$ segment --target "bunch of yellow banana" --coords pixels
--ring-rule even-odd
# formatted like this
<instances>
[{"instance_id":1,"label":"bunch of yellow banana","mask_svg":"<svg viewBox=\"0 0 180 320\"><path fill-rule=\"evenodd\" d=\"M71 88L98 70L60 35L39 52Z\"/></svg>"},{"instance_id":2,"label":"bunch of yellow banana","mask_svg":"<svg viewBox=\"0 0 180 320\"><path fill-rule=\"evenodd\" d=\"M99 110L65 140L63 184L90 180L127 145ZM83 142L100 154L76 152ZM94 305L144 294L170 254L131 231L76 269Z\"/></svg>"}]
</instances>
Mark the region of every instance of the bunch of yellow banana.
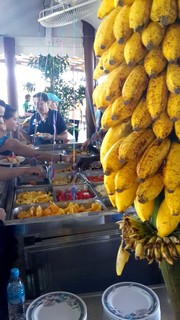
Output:
<instances>
[{"instance_id":1,"label":"bunch of yellow banana","mask_svg":"<svg viewBox=\"0 0 180 320\"><path fill-rule=\"evenodd\" d=\"M180 88L180 43L179 39L180 31L180 0L102 0L97 16L102 20L95 36L94 49L95 55L101 57L94 72L94 80L106 74L105 80L94 89L93 97L94 105L103 110L101 127L107 131L100 150L100 159L104 173L104 183L112 205L125 215L120 225L125 248L121 245L117 258L126 263L129 256L127 249L133 249L137 258L145 258L151 263L154 259L159 262L164 259L171 264L180 254L180 239L178 226L180 222ZM133 205L138 216L131 217L126 215L126 210ZM122 263L117 262L119 274L122 270ZM177 235L173 234L176 229Z\"/></svg>"}]
</instances>

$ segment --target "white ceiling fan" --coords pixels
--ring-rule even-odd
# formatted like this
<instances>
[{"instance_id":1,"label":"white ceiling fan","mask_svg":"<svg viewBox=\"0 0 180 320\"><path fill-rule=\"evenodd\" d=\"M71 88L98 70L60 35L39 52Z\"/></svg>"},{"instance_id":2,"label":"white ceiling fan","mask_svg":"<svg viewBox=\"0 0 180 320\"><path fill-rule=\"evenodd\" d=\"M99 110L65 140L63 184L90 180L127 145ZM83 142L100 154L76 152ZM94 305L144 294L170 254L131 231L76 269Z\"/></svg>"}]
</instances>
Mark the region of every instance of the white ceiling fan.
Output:
<instances>
[{"instance_id":1,"label":"white ceiling fan","mask_svg":"<svg viewBox=\"0 0 180 320\"><path fill-rule=\"evenodd\" d=\"M97 10L98 6L99 5L97 0L61 0L56 0L57 4L43 10L39 13L39 17L38 22L45 27L48 28L63 26L82 20L86 17L94 13L96 15Z\"/></svg>"}]
</instances>

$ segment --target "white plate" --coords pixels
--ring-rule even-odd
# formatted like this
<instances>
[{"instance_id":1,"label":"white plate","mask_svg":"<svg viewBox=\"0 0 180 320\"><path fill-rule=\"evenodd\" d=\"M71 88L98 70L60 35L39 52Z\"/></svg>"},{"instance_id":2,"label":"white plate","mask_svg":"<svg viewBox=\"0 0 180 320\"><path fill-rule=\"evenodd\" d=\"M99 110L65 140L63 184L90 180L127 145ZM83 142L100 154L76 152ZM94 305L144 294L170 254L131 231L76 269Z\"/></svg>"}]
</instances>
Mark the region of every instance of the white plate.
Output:
<instances>
[{"instance_id":1,"label":"white plate","mask_svg":"<svg viewBox=\"0 0 180 320\"><path fill-rule=\"evenodd\" d=\"M109 319L118 320L130 319L132 320L136 319L137 320L160 320L160 303L158 298L154 291L147 287L139 283L131 282L121 282L123 283L118 283L107 288L103 294L102 299L103 308Z\"/></svg>"},{"instance_id":2,"label":"white plate","mask_svg":"<svg viewBox=\"0 0 180 320\"><path fill-rule=\"evenodd\" d=\"M81 298L74 294L67 292L59 291L61 292L53 292L45 294L41 296L32 302L29 306L26 313L26 320L87 320L87 310L86 306L84 302Z\"/></svg>"},{"instance_id":3,"label":"white plate","mask_svg":"<svg viewBox=\"0 0 180 320\"><path fill-rule=\"evenodd\" d=\"M13 163L8 161L7 158L4 158L0 159L0 165L10 166L11 165L18 165L25 160L25 158L21 156L16 156L16 159L19 161L17 163Z\"/></svg>"}]
</instances>

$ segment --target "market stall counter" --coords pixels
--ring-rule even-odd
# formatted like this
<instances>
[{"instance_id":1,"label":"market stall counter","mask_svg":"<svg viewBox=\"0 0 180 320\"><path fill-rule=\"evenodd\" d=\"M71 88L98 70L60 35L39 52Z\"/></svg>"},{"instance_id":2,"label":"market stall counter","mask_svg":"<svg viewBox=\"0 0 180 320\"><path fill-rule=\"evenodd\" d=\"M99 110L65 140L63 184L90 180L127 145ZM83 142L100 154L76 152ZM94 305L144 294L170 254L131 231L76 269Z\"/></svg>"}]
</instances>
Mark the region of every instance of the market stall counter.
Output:
<instances>
[{"instance_id":1,"label":"market stall counter","mask_svg":"<svg viewBox=\"0 0 180 320\"><path fill-rule=\"evenodd\" d=\"M33 299L47 292L63 290L79 294L102 291L112 284L119 281L115 268L117 252L120 244L120 232L116 222L123 216L111 207L107 197L101 197L94 188L95 187L86 177L88 172L80 172L78 178L77 182L55 185L52 183L44 184L43 181L37 185L29 186L27 178L25 185L19 184L14 180L9 182L9 189L5 205L7 213L6 228L10 228L18 241L19 255L15 265L20 268L21 274L25 284L27 299ZM160 271L156 263L148 265L146 261L137 261L131 256L122 276L120 281L136 281L148 285L153 285L162 283L162 279ZM89 192L92 197L88 199L75 199L72 191L75 187L76 192L85 190ZM57 196L58 192L69 191L72 198L66 201L58 201ZM133 214L134 209L131 207L128 213ZM67 174L63 168L63 172L57 172L57 174ZM47 194L42 193L47 192L50 198L47 202ZM28 199L28 204L24 203L24 199ZM91 170L94 177L96 170ZM31 196L27 192L34 192ZM99 168L96 175L99 176ZM41 201L45 198L45 202Z\"/></svg>"}]
</instances>

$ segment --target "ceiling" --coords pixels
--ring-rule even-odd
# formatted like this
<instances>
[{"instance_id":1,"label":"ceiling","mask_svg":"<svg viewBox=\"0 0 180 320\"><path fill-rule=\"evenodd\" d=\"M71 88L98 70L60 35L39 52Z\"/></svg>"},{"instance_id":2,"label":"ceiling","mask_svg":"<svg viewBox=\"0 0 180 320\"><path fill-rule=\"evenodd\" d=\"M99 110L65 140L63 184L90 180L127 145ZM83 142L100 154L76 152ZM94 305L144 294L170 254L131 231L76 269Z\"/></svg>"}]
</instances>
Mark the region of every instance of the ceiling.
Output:
<instances>
[{"instance_id":1,"label":"ceiling","mask_svg":"<svg viewBox=\"0 0 180 320\"><path fill-rule=\"evenodd\" d=\"M20 0L16 1L12 0L0 0L0 9L1 13L0 24L0 54L3 54L3 36L15 38L16 52L17 55L23 54L28 55L49 54L56 55L58 52L61 56L67 54L70 56L83 57L82 32L82 22L80 21L66 26L53 28L45 28L38 22L39 12L56 4L58 0ZM100 22L96 16L96 12L83 19L91 24L96 30ZM97 0L97 8L99 4L101 0ZM72 0L77 1L79 0Z\"/></svg>"}]
</instances>

